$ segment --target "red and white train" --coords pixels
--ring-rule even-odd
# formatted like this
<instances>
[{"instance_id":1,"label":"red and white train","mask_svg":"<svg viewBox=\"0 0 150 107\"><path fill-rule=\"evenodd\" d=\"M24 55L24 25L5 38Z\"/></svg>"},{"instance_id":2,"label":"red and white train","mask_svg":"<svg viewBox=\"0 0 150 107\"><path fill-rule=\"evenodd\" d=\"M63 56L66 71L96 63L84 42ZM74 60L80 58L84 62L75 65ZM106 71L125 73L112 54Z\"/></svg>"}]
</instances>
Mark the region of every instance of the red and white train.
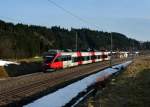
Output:
<instances>
[{"instance_id":1,"label":"red and white train","mask_svg":"<svg viewBox=\"0 0 150 107\"><path fill-rule=\"evenodd\" d=\"M110 60L110 52L103 51L99 52L92 51L88 52L78 52L80 51L74 52L66 52L58 50L49 50L48 52L43 55L44 60L42 68L45 70L43 71L48 71L60 69L76 66L84 64L87 64L97 62L108 60Z\"/></svg>"}]
</instances>

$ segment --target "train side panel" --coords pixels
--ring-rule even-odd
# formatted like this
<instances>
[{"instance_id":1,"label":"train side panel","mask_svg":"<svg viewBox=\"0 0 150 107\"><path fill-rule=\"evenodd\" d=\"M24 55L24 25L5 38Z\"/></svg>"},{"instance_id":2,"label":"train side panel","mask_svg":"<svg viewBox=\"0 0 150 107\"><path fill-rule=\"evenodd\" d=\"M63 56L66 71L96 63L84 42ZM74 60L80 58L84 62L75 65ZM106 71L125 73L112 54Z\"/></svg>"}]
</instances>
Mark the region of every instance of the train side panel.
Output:
<instances>
[{"instance_id":1,"label":"train side panel","mask_svg":"<svg viewBox=\"0 0 150 107\"><path fill-rule=\"evenodd\" d=\"M95 62L98 62L103 60L102 57L102 52L95 52L95 56L96 56Z\"/></svg>"}]
</instances>

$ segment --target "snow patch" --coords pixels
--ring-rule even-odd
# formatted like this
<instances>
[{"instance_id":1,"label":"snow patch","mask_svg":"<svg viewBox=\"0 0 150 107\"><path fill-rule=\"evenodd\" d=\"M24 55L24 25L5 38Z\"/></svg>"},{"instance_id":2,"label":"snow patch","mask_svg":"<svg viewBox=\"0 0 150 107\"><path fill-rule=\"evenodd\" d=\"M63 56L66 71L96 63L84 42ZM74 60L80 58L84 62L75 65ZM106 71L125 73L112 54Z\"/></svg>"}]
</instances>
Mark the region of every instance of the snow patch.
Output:
<instances>
[{"instance_id":1,"label":"snow patch","mask_svg":"<svg viewBox=\"0 0 150 107\"><path fill-rule=\"evenodd\" d=\"M133 62L131 61L127 61L127 62L113 66L112 68L115 69L121 70L121 69L126 67L127 66L131 63Z\"/></svg>"},{"instance_id":2,"label":"snow patch","mask_svg":"<svg viewBox=\"0 0 150 107\"><path fill-rule=\"evenodd\" d=\"M0 66L7 66L9 64L17 64L18 66L19 63L8 61L0 60Z\"/></svg>"}]
</instances>

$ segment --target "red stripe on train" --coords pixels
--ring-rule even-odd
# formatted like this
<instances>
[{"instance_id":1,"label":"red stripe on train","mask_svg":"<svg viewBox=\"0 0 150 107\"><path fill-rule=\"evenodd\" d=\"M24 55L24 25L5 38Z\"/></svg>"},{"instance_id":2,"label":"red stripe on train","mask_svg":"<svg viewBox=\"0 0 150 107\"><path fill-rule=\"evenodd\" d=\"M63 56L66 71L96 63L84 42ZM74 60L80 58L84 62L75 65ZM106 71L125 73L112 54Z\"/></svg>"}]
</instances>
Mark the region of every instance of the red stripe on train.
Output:
<instances>
[{"instance_id":1,"label":"red stripe on train","mask_svg":"<svg viewBox=\"0 0 150 107\"><path fill-rule=\"evenodd\" d=\"M55 62L51 64L51 68L55 69L59 69L63 68L63 62L61 61L57 62Z\"/></svg>"},{"instance_id":2,"label":"red stripe on train","mask_svg":"<svg viewBox=\"0 0 150 107\"><path fill-rule=\"evenodd\" d=\"M77 53L77 57L79 60L78 61L78 65L82 64L81 56L82 58L81 52L78 51Z\"/></svg>"}]
</instances>

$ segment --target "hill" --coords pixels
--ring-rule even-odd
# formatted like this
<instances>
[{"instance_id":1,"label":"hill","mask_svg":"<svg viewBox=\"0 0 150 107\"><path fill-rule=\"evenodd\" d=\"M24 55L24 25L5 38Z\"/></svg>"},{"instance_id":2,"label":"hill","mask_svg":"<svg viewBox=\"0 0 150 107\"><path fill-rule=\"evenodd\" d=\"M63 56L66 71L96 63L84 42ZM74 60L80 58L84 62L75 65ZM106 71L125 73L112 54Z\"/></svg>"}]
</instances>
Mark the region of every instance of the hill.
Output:
<instances>
[{"instance_id":1,"label":"hill","mask_svg":"<svg viewBox=\"0 0 150 107\"><path fill-rule=\"evenodd\" d=\"M141 46L144 45L142 48L145 49L150 49L150 43L148 42L142 43L142 45L139 41L129 38L126 36L122 34L115 32L111 33L100 31L96 31L88 29L83 28L81 29L75 29L73 28L70 30L62 28L56 26L49 28L41 26L30 25L20 24L7 23L1 20L0 21L0 58L20 58L31 57L36 55L40 55L45 51L52 48L55 49L67 49L67 48L71 49L75 49L76 32L78 36L78 49L81 50L89 48L101 50L101 49L105 49L109 50L110 48L110 37L112 34L113 38L113 49L118 50L131 50L131 49L134 43L135 50L136 49L141 49Z\"/></svg>"}]
</instances>

